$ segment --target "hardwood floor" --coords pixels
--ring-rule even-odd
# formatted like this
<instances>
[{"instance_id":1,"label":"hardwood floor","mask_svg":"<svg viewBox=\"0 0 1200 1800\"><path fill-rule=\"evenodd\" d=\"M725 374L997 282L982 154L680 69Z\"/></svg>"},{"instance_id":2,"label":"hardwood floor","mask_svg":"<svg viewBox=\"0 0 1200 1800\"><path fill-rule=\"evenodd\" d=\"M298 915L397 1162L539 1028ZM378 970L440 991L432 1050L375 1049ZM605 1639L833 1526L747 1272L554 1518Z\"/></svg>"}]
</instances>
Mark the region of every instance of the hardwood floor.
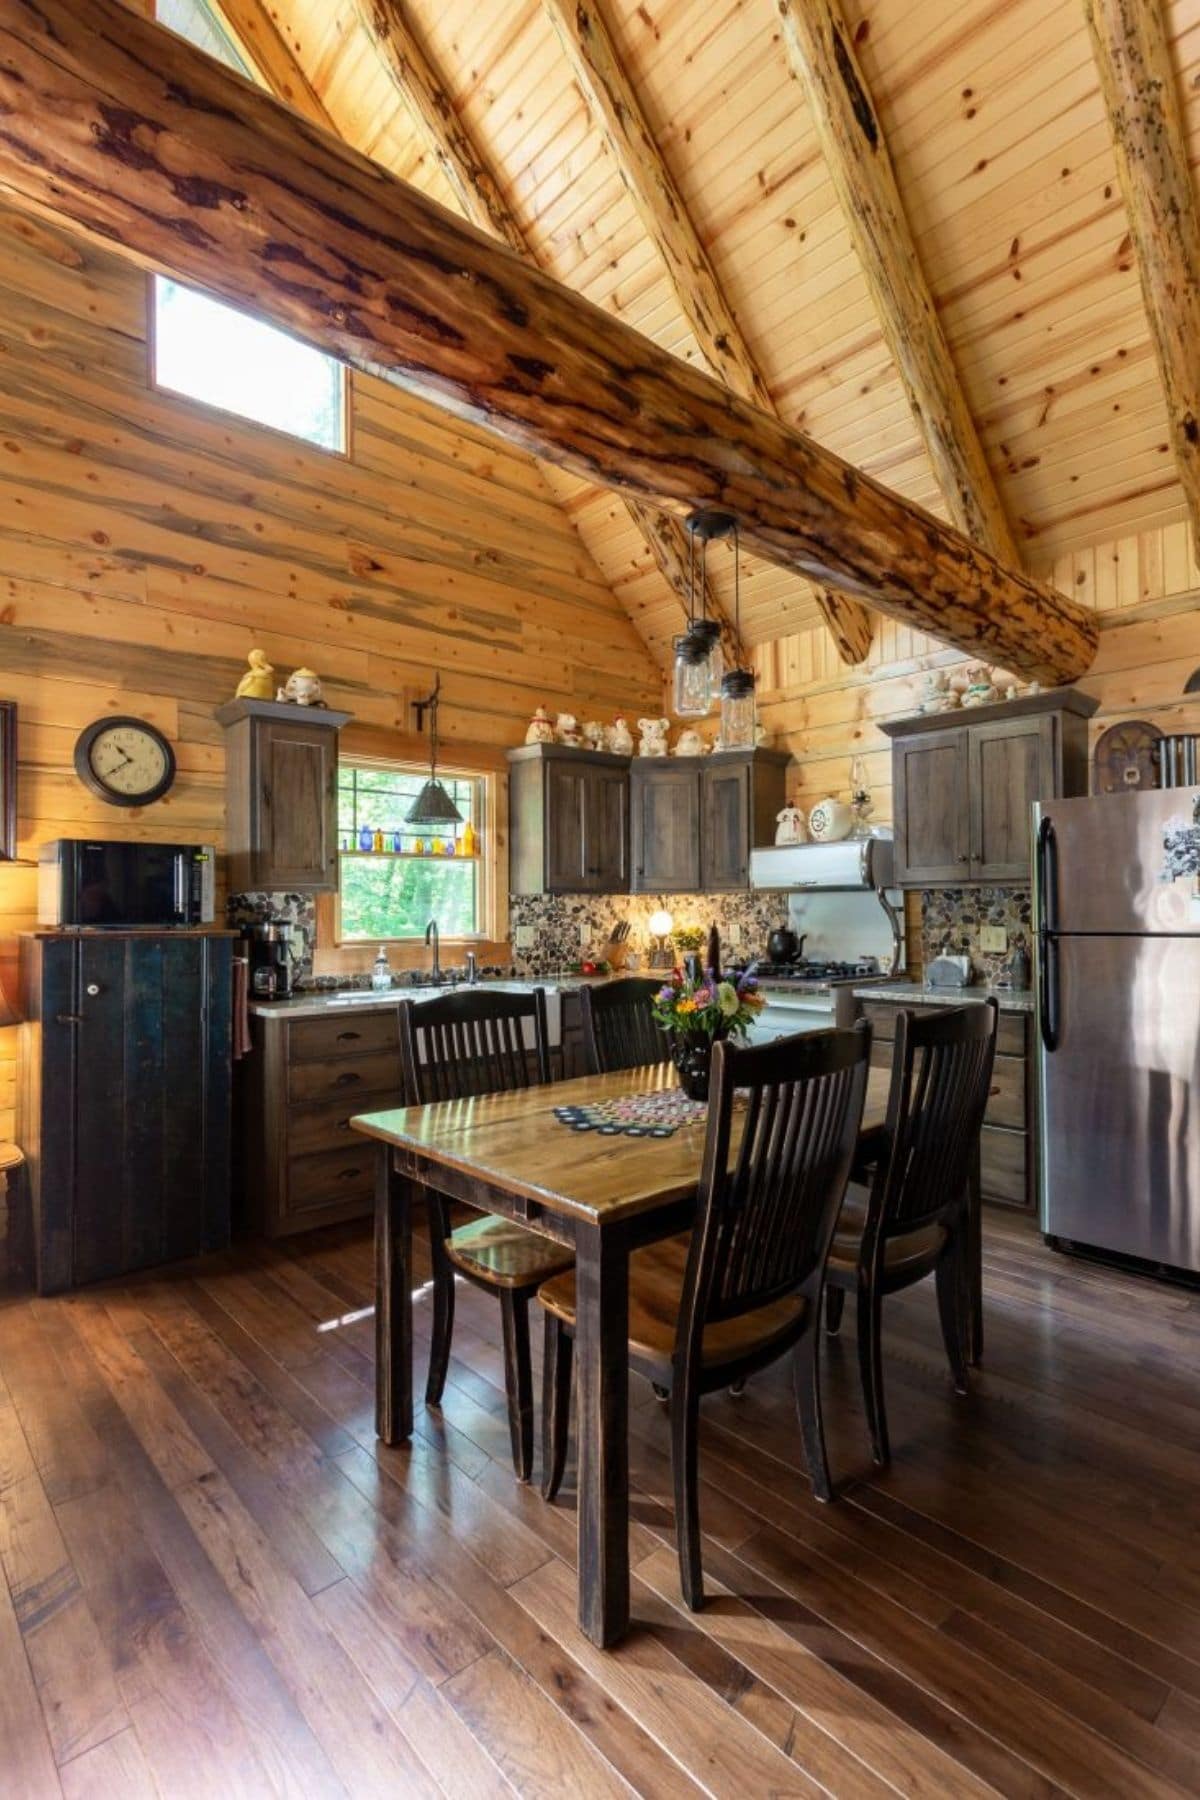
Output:
<instances>
[{"instance_id":1,"label":"hardwood floor","mask_svg":"<svg viewBox=\"0 0 1200 1800\"><path fill-rule=\"evenodd\" d=\"M642 1382L632 1392L634 1631L617 1653L599 1653L575 1630L573 1490L552 1508L511 1476L497 1306L463 1285L443 1411L421 1411L412 1447L387 1451L373 1439L370 1234L347 1227L52 1301L12 1299L0 1308L0 1784L4 1796L382 1795L835 1794L1148 1796L1200 1792L1200 1296L1052 1256L1023 1222L988 1215L986 1245L987 1357L969 1400L955 1400L943 1361L930 1283L887 1301L885 1347L894 1466L873 1474L858 1394L852 1318L825 1356L831 1460L844 1497L823 1508L807 1492L786 1366L704 1403L701 1462L708 1609L694 1617L681 1609L671 1528L667 1419Z\"/></svg>"}]
</instances>

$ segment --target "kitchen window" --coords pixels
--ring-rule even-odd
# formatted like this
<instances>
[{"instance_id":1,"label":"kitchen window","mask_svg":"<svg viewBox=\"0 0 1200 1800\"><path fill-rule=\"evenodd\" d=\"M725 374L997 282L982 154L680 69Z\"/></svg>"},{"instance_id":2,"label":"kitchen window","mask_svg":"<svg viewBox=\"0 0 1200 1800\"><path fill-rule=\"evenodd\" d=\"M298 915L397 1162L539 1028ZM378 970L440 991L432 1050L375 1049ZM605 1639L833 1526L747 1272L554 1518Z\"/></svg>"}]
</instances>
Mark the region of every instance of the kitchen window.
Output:
<instances>
[{"instance_id":1,"label":"kitchen window","mask_svg":"<svg viewBox=\"0 0 1200 1800\"><path fill-rule=\"evenodd\" d=\"M341 363L262 320L163 276L154 275L151 285L151 365L153 382L161 388L283 432L323 449L343 454L347 447L345 370ZM157 0L156 18L207 53L261 85L260 76L234 38L217 9L209 0Z\"/></svg>"},{"instance_id":2,"label":"kitchen window","mask_svg":"<svg viewBox=\"0 0 1200 1800\"><path fill-rule=\"evenodd\" d=\"M482 853L488 834L486 780L478 775L439 768L440 779L464 820L459 826L412 827L404 819L428 778L428 765L341 760L338 766L338 817L340 864L338 939L342 944L423 938L428 920L436 917L442 939L485 938L485 859Z\"/></svg>"}]
</instances>

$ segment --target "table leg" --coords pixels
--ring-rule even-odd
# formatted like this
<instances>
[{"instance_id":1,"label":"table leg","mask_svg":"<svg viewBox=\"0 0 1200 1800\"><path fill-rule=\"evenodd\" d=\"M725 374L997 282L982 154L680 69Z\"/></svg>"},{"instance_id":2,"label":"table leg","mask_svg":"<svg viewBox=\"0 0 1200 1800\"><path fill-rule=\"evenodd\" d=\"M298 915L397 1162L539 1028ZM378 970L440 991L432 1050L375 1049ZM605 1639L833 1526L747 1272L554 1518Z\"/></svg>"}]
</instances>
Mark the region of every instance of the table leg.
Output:
<instances>
[{"instance_id":1,"label":"table leg","mask_svg":"<svg viewBox=\"0 0 1200 1800\"><path fill-rule=\"evenodd\" d=\"M578 1623L590 1640L603 1649L622 1638L629 1624L628 1333L628 1240L623 1228L579 1225L576 1243L576 1309L579 1571Z\"/></svg>"},{"instance_id":2,"label":"table leg","mask_svg":"<svg viewBox=\"0 0 1200 1800\"><path fill-rule=\"evenodd\" d=\"M981 1361L983 1352L982 1240L981 1158L978 1144L973 1155L968 1190L968 1361L975 1366Z\"/></svg>"},{"instance_id":3,"label":"table leg","mask_svg":"<svg viewBox=\"0 0 1200 1800\"><path fill-rule=\"evenodd\" d=\"M376 1433L385 1443L395 1444L411 1436L413 1424L412 1363L412 1258L411 1203L413 1183L395 1170L391 1146L380 1144L377 1151L375 1212L376 1340Z\"/></svg>"}]
</instances>

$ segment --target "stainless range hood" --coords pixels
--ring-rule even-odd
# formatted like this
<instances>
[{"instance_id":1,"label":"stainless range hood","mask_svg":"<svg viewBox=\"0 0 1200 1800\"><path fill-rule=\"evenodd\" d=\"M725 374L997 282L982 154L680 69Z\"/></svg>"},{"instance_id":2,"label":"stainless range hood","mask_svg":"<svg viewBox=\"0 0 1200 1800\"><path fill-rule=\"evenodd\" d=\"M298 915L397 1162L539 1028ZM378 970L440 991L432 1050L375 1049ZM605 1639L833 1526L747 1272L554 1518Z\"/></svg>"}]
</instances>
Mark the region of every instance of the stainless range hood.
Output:
<instances>
[{"instance_id":1,"label":"stainless range hood","mask_svg":"<svg viewBox=\"0 0 1200 1800\"><path fill-rule=\"evenodd\" d=\"M849 840L833 843L813 843L752 849L750 860L750 888L757 890L792 892L807 890L832 891L878 891L892 887L894 864L891 836Z\"/></svg>"}]
</instances>

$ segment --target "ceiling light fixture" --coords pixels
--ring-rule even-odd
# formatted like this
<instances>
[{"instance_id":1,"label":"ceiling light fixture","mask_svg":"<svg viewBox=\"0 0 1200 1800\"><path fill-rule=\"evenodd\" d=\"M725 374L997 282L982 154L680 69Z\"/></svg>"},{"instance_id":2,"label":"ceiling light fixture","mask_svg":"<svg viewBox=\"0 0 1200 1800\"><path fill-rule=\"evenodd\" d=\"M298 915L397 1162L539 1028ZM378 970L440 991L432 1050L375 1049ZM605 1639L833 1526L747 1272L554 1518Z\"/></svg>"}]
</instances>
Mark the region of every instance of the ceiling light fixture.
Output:
<instances>
[{"instance_id":1,"label":"ceiling light fixture","mask_svg":"<svg viewBox=\"0 0 1200 1800\"><path fill-rule=\"evenodd\" d=\"M437 756L438 740L437 721L441 682L438 672L434 688L427 698L413 703L417 716L418 732L424 732L425 714L429 713L430 731L430 774L405 818L409 825L452 825L464 823L462 815L437 775Z\"/></svg>"},{"instance_id":2,"label":"ceiling light fixture","mask_svg":"<svg viewBox=\"0 0 1200 1800\"><path fill-rule=\"evenodd\" d=\"M732 517L711 509L699 509L684 521L689 534L688 621L686 632L674 639L673 710L680 717L704 717L710 712L719 692L724 667L719 623L706 617L706 550L710 537L726 535Z\"/></svg>"}]
</instances>

